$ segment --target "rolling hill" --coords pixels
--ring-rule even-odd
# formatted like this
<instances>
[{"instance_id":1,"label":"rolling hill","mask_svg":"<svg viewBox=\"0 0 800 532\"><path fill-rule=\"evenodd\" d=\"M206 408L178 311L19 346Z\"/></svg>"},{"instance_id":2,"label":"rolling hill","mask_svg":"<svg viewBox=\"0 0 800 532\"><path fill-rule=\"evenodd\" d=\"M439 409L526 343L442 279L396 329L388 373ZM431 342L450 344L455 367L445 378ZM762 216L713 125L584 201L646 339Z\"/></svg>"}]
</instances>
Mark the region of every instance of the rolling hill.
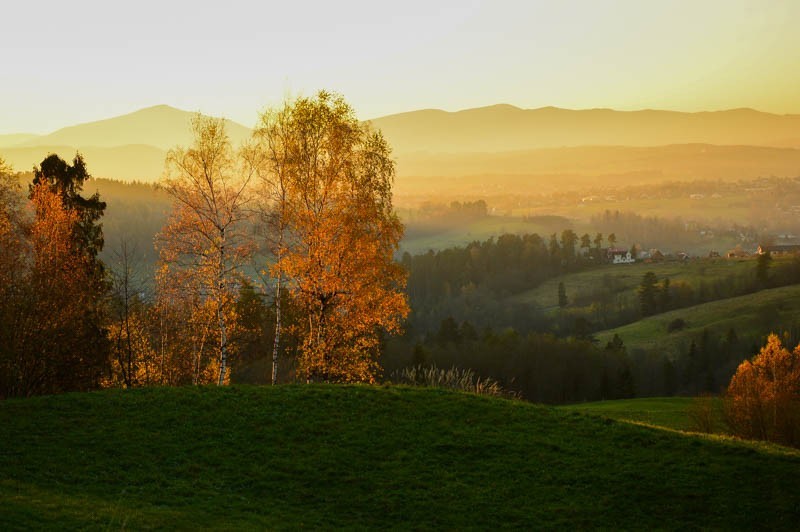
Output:
<instances>
[{"instance_id":1,"label":"rolling hill","mask_svg":"<svg viewBox=\"0 0 800 532\"><path fill-rule=\"evenodd\" d=\"M800 453L776 446L679 433L513 401L440 390L387 386L290 385L274 387L197 387L118 390L0 401L0 526L3 530L52 528L211 529L585 529L794 529L800 518L800 495L795 488L800 467Z\"/></svg>"},{"instance_id":2,"label":"rolling hill","mask_svg":"<svg viewBox=\"0 0 800 532\"><path fill-rule=\"evenodd\" d=\"M796 324L800 318L800 284L764 290L752 294L709 302L648 317L627 325L597 333L596 336L602 346L617 333L628 349L657 349L661 352L674 355L686 350L693 339L697 339L705 328L718 335L724 335L732 328L740 338L756 335L765 335L771 331L780 333L782 328ZM678 317L686 322L686 327L679 331L667 333L667 325Z\"/></svg>"}]
</instances>

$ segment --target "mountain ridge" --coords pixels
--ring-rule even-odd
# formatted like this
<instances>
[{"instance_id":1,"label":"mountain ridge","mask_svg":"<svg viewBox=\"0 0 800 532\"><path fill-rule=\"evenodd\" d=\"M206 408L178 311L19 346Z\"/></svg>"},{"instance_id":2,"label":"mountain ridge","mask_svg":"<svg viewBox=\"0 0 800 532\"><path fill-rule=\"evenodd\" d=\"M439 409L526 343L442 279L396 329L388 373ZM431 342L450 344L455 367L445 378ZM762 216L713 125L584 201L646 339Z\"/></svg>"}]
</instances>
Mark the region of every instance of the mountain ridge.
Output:
<instances>
[{"instance_id":1,"label":"mountain ridge","mask_svg":"<svg viewBox=\"0 0 800 532\"><path fill-rule=\"evenodd\" d=\"M160 104L113 117L67 126L45 135L37 136L13 147L58 146L74 146L80 149L88 147L113 147L127 145L148 145L163 149L169 149L178 145L189 145L192 139L191 120L197 113L186 111L164 104ZM225 119L227 131L235 145L250 136L251 129L229 119Z\"/></svg>"}]
</instances>

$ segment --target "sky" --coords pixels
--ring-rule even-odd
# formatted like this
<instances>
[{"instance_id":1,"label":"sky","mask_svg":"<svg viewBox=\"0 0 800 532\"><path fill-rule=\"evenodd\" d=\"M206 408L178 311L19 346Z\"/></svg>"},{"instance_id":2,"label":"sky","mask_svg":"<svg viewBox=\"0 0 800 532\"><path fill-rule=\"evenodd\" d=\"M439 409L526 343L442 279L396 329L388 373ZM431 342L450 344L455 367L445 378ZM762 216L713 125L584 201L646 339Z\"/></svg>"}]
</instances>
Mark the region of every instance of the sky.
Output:
<instances>
[{"instance_id":1,"label":"sky","mask_svg":"<svg viewBox=\"0 0 800 532\"><path fill-rule=\"evenodd\" d=\"M312 94L322 88L340 92L363 119L425 108L456 110L506 102L524 108L554 106L578 109L602 107L629 110L649 108L694 111L748 107L775 113L800 113L800 0L708 0L416 1L215 1L2 0L3 21L0 33L0 133L47 133L68 125L111 117L159 104L226 117L251 127L260 111L296 94Z\"/></svg>"}]
</instances>

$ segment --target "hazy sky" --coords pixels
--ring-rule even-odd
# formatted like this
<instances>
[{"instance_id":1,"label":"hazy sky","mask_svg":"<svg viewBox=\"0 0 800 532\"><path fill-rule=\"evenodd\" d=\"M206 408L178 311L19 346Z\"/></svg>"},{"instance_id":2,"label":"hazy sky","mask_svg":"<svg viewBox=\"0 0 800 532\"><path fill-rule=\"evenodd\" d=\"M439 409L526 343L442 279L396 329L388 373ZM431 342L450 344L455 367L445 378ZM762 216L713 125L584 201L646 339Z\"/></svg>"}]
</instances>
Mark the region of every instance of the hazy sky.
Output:
<instances>
[{"instance_id":1,"label":"hazy sky","mask_svg":"<svg viewBox=\"0 0 800 532\"><path fill-rule=\"evenodd\" d=\"M254 1L224 0L48 1L3 0L0 30L0 133L47 132L76 123L105 118L163 102L187 110L222 115L252 126L258 111L290 94L310 94L323 87L341 92L363 119L421 108L461 109L504 102L528 108L552 105L571 108L608 107L627 110L653 108L693 111L748 107L779 113L800 113L800 0L486 1Z\"/></svg>"}]
</instances>

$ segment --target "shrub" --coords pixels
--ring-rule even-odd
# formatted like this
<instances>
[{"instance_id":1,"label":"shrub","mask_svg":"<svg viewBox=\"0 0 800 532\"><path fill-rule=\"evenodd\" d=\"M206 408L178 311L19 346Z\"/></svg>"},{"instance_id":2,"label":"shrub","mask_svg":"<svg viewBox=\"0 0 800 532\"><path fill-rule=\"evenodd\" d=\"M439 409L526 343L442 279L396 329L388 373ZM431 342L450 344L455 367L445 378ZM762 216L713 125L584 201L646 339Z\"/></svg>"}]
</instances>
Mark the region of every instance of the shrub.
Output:
<instances>
[{"instance_id":1,"label":"shrub","mask_svg":"<svg viewBox=\"0 0 800 532\"><path fill-rule=\"evenodd\" d=\"M667 332L670 333L684 329L686 326L686 321L681 318L676 318L669 323L667 327Z\"/></svg>"},{"instance_id":2,"label":"shrub","mask_svg":"<svg viewBox=\"0 0 800 532\"><path fill-rule=\"evenodd\" d=\"M702 395L697 397L693 398L691 405L687 408L687 413L690 423L690 428L692 431L701 432L709 434L714 433L715 425L715 407L714 396L710 395Z\"/></svg>"},{"instance_id":3,"label":"shrub","mask_svg":"<svg viewBox=\"0 0 800 532\"><path fill-rule=\"evenodd\" d=\"M751 360L746 360L739 366L728 387L725 402L725 415L732 432L740 437L767 440L800 448L800 345L790 352L782 346L777 335L772 334L758 355Z\"/></svg>"}]
</instances>

